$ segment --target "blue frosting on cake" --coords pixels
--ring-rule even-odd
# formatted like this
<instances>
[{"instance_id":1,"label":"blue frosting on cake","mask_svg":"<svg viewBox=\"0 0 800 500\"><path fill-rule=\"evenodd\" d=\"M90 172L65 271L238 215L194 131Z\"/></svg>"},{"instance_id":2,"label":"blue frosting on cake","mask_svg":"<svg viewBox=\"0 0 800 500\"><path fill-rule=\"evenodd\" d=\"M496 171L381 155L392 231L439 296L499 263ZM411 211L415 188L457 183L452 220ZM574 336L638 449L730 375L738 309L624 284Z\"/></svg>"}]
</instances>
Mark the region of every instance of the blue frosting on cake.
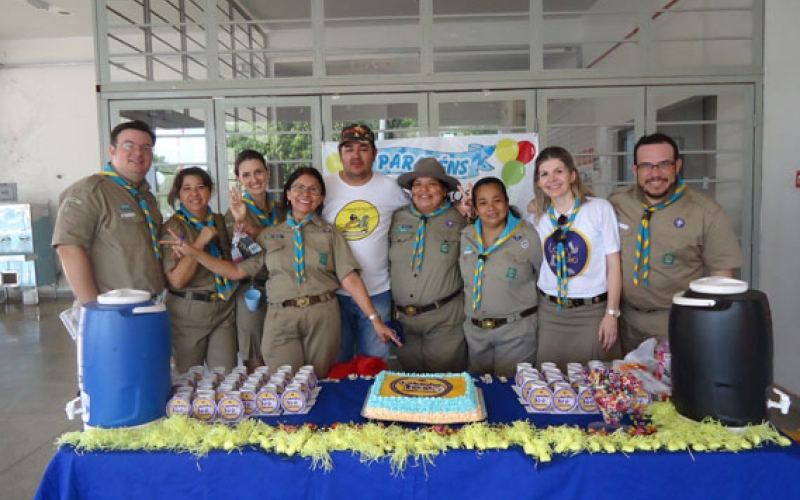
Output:
<instances>
[{"instance_id":1,"label":"blue frosting on cake","mask_svg":"<svg viewBox=\"0 0 800 500\"><path fill-rule=\"evenodd\" d=\"M437 414L464 414L476 411L480 409L475 387L472 377L467 372L457 373L444 373L422 374L383 371L376 378L369 392L365 409L367 413L373 410L381 410L393 413L412 415ZM395 396L381 396L381 390L389 376L394 376L415 379L440 379L446 384L446 378L463 378L465 390L463 395L451 397L404 396L399 394Z\"/></svg>"}]
</instances>

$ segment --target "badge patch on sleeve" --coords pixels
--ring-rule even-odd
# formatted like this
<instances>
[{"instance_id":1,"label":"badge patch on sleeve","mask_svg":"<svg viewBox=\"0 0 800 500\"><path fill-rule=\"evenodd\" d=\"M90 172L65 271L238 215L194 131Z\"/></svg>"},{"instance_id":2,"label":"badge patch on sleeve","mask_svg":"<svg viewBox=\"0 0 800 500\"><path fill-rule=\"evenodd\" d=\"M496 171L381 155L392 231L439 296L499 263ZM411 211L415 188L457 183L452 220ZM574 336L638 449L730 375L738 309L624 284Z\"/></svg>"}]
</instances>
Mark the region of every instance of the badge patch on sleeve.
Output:
<instances>
[{"instance_id":1,"label":"badge patch on sleeve","mask_svg":"<svg viewBox=\"0 0 800 500\"><path fill-rule=\"evenodd\" d=\"M664 255L663 260L663 264L666 265L674 265L675 261L675 257L674 254L668 253Z\"/></svg>"},{"instance_id":2,"label":"badge patch on sleeve","mask_svg":"<svg viewBox=\"0 0 800 500\"><path fill-rule=\"evenodd\" d=\"M509 279L515 279L517 274L517 269L513 267L509 267L507 271L506 277Z\"/></svg>"},{"instance_id":3,"label":"badge patch on sleeve","mask_svg":"<svg viewBox=\"0 0 800 500\"><path fill-rule=\"evenodd\" d=\"M447 254L449 253L450 247L450 243L448 242L443 242L440 246L440 253Z\"/></svg>"},{"instance_id":4,"label":"badge patch on sleeve","mask_svg":"<svg viewBox=\"0 0 800 500\"><path fill-rule=\"evenodd\" d=\"M328 253L320 253L319 258L319 262L321 265L326 266L328 263Z\"/></svg>"}]
</instances>

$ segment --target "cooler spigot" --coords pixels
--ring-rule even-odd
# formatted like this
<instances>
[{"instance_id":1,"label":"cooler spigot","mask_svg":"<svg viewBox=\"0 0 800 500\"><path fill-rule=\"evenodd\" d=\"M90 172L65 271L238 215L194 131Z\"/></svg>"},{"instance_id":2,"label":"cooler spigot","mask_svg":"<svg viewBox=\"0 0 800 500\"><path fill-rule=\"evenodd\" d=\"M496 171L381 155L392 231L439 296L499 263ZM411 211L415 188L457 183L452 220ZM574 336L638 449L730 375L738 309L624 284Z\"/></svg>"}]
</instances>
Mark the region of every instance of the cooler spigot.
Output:
<instances>
[{"instance_id":1,"label":"cooler spigot","mask_svg":"<svg viewBox=\"0 0 800 500\"><path fill-rule=\"evenodd\" d=\"M785 415L788 414L791 404L791 400L789 396L784 392L777 388L772 387L773 392L779 396L780 400L776 401L769 399L767 401L767 409L775 408L780 410L781 414Z\"/></svg>"}]
</instances>

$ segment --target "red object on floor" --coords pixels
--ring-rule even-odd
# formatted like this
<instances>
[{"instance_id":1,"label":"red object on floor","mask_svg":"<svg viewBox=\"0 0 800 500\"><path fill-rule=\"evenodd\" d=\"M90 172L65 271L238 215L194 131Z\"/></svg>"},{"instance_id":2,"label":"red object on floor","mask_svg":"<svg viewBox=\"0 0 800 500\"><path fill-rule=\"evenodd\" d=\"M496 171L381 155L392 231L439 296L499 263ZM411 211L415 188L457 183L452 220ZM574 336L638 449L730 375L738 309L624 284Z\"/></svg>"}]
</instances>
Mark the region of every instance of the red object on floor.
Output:
<instances>
[{"instance_id":1,"label":"red object on floor","mask_svg":"<svg viewBox=\"0 0 800 500\"><path fill-rule=\"evenodd\" d=\"M340 363L333 366L326 377L333 379L340 379L345 378L349 375L353 374L360 375L376 375L382 371L388 369L387 363L380 357L371 357L359 355L348 362L344 363Z\"/></svg>"}]
</instances>

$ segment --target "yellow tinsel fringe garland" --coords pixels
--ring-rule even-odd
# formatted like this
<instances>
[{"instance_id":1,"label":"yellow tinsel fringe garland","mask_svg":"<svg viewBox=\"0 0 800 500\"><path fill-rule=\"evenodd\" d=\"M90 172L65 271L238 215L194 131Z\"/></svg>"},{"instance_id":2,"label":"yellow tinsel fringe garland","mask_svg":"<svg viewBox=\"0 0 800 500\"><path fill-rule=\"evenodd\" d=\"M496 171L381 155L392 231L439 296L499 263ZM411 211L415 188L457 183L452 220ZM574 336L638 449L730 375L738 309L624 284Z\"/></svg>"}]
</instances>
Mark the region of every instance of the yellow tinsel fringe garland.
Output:
<instances>
[{"instance_id":1,"label":"yellow tinsel fringe garland","mask_svg":"<svg viewBox=\"0 0 800 500\"><path fill-rule=\"evenodd\" d=\"M331 451L347 451L359 455L362 461L367 462L388 458L394 472L402 472L411 460L430 463L440 454L452 449L480 450L503 450L516 445L537 461L549 462L554 454L571 455L583 452L628 453L636 451L738 451L773 443L783 446L791 446L791 441L776 430L771 424L751 425L736 433L709 418L699 423L681 417L670 403L652 403L648 411L657 432L648 435L634 436L622 431L606 435L589 433L575 426L561 426L537 428L527 421L493 425L482 423L468 424L457 430L436 426L420 429L408 429L398 425L368 424L344 424L318 429L313 425L273 427L257 419L246 420L234 426L204 423L184 417L172 417L144 427L133 429L94 429L63 434L57 441L58 445L71 445L78 451L131 450L184 452L202 456L213 450L235 451L252 445L270 453L310 458L314 468L332 469Z\"/></svg>"}]
</instances>

